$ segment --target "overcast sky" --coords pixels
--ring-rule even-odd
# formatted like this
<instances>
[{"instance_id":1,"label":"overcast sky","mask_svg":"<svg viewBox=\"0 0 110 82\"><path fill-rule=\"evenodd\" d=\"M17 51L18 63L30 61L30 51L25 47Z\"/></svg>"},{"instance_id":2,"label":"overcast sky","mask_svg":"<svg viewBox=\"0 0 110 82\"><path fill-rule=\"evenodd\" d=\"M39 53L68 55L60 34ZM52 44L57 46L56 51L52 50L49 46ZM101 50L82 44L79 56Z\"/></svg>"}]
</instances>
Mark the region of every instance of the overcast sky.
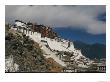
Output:
<instances>
[{"instance_id":1,"label":"overcast sky","mask_svg":"<svg viewBox=\"0 0 110 82\"><path fill-rule=\"evenodd\" d=\"M63 28L70 27L75 28L77 27L78 29L82 29L91 34L105 34L106 32L106 21L99 20L98 17L103 14L106 13L106 6L102 5L94 6L96 5L88 6L83 6L85 5L81 6L13 6L9 5L11 6L6 6L6 23L8 22L12 22L16 19L22 20L27 22L29 21L36 22L40 24L48 25L52 27L65 27ZM106 15L102 17L106 19Z\"/></svg>"}]
</instances>

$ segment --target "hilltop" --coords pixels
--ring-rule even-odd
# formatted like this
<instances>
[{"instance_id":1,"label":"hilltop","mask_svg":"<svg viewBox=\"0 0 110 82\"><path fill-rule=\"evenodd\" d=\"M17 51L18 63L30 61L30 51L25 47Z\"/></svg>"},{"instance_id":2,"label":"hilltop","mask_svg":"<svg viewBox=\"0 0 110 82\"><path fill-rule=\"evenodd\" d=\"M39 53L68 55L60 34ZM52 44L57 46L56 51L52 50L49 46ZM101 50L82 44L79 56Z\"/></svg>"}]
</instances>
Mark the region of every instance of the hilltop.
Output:
<instances>
[{"instance_id":1,"label":"hilltop","mask_svg":"<svg viewBox=\"0 0 110 82\"><path fill-rule=\"evenodd\" d=\"M90 59L83 54L81 48L75 47L74 42L59 37L57 33L53 31L51 27L43 25L40 25L36 23L27 22L27 23L17 20L15 20L15 24L11 26L12 25L6 25L6 34L5 38L6 42L6 57L5 62L6 66L6 72L85 72L89 70L94 71L99 71L98 64L101 63L100 61L96 63L95 62L95 61ZM104 66L104 70L101 69L101 72L105 70L105 62L101 62L103 63L100 65ZM94 65L92 64L96 64L95 70L93 69L95 68L91 69Z\"/></svg>"}]
</instances>

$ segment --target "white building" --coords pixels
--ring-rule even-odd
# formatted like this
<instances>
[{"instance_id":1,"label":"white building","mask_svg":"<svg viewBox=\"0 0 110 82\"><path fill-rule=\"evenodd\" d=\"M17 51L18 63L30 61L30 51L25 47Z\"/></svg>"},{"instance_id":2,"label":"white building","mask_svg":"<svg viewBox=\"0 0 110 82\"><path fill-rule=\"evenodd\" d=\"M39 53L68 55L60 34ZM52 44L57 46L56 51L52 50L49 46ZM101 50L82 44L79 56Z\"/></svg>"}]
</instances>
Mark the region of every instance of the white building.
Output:
<instances>
[{"instance_id":1,"label":"white building","mask_svg":"<svg viewBox=\"0 0 110 82\"><path fill-rule=\"evenodd\" d=\"M71 58L71 60L73 60L77 61L80 67L83 66L81 67L86 67L86 64L85 66L84 61L88 62L89 65L90 63L90 62L88 58L86 58L83 54L82 56L81 50L78 50L74 48L74 46L73 42L67 41L69 40L61 39L56 39L58 38L54 39L53 39L45 37L43 37L45 38L41 37L41 34L36 32L33 34L32 35L30 31L28 34L24 31L24 34L25 34L35 41L36 42L40 44L40 45L45 47L41 48L46 50L43 50L47 53L45 54L53 54L49 57L54 57L52 58L56 59L57 64L58 63L62 63L61 62L63 63L62 59L58 58L56 57L58 56L54 56L56 52L52 52L55 51L64 51L72 53L73 55ZM24 27L22 26L26 27L26 25L22 25L24 24L20 21L16 21L15 24L17 27ZM80 59L83 58L82 61L79 61L79 59ZM21 28L21 32L23 32L22 30Z\"/></svg>"}]
</instances>

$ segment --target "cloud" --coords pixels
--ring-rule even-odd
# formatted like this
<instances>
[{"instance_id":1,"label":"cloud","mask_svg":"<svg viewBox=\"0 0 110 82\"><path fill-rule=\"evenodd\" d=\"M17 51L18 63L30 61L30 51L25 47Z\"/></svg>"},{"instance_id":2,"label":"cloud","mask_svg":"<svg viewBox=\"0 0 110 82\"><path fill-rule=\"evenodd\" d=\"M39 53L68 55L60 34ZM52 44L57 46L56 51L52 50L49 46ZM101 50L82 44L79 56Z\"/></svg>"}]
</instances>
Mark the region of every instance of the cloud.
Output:
<instances>
[{"instance_id":1,"label":"cloud","mask_svg":"<svg viewBox=\"0 0 110 82\"><path fill-rule=\"evenodd\" d=\"M43 5L35 6L15 6L7 5L6 8L6 22L11 22L15 20L15 19L19 19L27 22L29 21L36 22L40 24L42 24L49 25L53 27L66 27L70 26L74 28L76 28L77 25L77 28L82 29L83 29L87 32L93 34L101 34L106 33L106 23L100 20L97 20L97 16L98 16L102 13L106 12L106 6L102 5L89 5L73 6L41 6Z\"/></svg>"}]
</instances>

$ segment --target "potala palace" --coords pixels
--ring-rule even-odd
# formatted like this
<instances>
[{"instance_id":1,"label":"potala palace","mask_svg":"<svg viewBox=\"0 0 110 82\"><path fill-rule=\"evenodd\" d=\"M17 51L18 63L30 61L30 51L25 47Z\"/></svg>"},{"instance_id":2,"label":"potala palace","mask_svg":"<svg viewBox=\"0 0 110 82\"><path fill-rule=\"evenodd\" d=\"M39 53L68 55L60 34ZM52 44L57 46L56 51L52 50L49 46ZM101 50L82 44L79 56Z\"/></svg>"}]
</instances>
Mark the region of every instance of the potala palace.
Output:
<instances>
[{"instance_id":1,"label":"potala palace","mask_svg":"<svg viewBox=\"0 0 110 82\"><path fill-rule=\"evenodd\" d=\"M88 58L85 57L81 52L81 50L78 50L74 48L74 42L72 42L68 40L63 39L58 37L57 33L56 33L51 30L53 29L48 26L42 25L38 25L37 23L33 23L29 22L27 23L17 20L15 20L15 24L12 26L11 27L12 30L15 30L23 33L27 36L29 36L29 38L36 42L40 45L42 50L43 50L45 58L51 58L62 66L66 68L65 69L61 71L66 72L77 72L77 69L76 69L72 66L77 65L77 67L82 68L88 68L91 63L93 63L93 61ZM19 66L16 64L14 64L13 69L15 65L15 69L17 69L13 71L19 70ZM11 65L7 65L6 63L6 70L8 70L9 69ZM68 55L64 53L69 53L70 56L68 58ZM7 59L9 60L6 60L6 62L8 62L11 60ZM13 63L12 60L11 61L11 63Z\"/></svg>"}]
</instances>

